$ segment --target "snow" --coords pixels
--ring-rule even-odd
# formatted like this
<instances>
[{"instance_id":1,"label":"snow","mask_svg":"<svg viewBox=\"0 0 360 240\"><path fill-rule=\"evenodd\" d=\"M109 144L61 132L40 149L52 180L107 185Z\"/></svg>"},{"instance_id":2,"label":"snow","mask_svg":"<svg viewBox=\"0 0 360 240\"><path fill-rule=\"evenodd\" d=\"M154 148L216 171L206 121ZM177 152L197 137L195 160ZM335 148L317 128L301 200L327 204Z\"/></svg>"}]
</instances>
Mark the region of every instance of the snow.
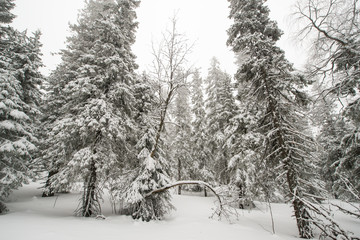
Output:
<instances>
[{"instance_id":1,"label":"snow","mask_svg":"<svg viewBox=\"0 0 360 240\"><path fill-rule=\"evenodd\" d=\"M0 225L1 239L22 240L80 240L84 239L89 240L101 239L112 240L125 239L190 240L202 239L211 240L225 239L223 240L242 239L261 240L265 239L274 240L287 240L298 239L295 221L292 217L291 206L284 204L271 204L274 216L276 234L272 234L270 213L266 204L257 203L258 208L252 211L244 210L239 211L238 220L234 219L230 224L226 219L220 221L208 217L213 214L214 197L204 197L200 194L173 195L173 203L177 210L166 216L165 220L161 221L143 222L139 220L134 220L130 217L112 214L110 203L107 197L104 197L103 210L106 219L85 218L75 217L73 214L78 204L78 199L82 196L78 193L61 194L50 198L41 198L40 183L31 183L14 192L6 203L10 211L7 215L0 215ZM346 216L342 216L346 225L359 236L360 232L358 228L360 221Z\"/></svg>"},{"instance_id":2,"label":"snow","mask_svg":"<svg viewBox=\"0 0 360 240\"><path fill-rule=\"evenodd\" d=\"M9 115L16 119L21 120L29 120L29 117L23 112L16 109L12 110L11 110Z\"/></svg>"},{"instance_id":3,"label":"snow","mask_svg":"<svg viewBox=\"0 0 360 240\"><path fill-rule=\"evenodd\" d=\"M0 124L0 129L11 130L15 130L16 128L13 122L9 120L3 120L5 121L1 121Z\"/></svg>"}]
</instances>

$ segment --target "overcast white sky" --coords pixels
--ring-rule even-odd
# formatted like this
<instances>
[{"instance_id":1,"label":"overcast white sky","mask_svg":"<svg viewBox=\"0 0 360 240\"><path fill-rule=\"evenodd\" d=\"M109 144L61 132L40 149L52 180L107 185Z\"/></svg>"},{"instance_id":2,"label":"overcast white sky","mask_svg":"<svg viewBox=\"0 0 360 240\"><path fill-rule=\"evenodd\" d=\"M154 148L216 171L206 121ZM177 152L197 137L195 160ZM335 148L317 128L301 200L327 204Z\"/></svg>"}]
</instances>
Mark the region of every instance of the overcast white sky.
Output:
<instances>
[{"instance_id":1,"label":"overcast white sky","mask_svg":"<svg viewBox=\"0 0 360 240\"><path fill-rule=\"evenodd\" d=\"M165 30L174 12L178 12L178 21L179 31L186 34L191 42L195 42L195 46L190 60L196 67L200 67L205 77L211 57L216 56L219 60L222 68L231 74L235 73L234 56L230 49L226 47L227 36L226 31L232 22L228 18L228 2L224 0L142 0L141 5L137 10L139 26L137 33L137 38L133 50L137 57L137 62L140 66L140 70L146 70L151 62L151 43L161 39L161 32ZM16 7L13 11L17 16L12 25L19 30L27 30L31 32L40 29L43 34L41 39L42 45L43 61L46 66L42 71L47 75L60 62L60 58L51 54L65 48L65 39L69 35L68 22L75 23L77 18L78 10L84 6L84 0L15 0ZM288 59L299 69L305 60L304 50L300 46L295 44L291 36L293 23L289 22L290 8L297 0L267 0L271 11L271 17L277 21L280 27L285 33L279 44L285 51Z\"/></svg>"}]
</instances>

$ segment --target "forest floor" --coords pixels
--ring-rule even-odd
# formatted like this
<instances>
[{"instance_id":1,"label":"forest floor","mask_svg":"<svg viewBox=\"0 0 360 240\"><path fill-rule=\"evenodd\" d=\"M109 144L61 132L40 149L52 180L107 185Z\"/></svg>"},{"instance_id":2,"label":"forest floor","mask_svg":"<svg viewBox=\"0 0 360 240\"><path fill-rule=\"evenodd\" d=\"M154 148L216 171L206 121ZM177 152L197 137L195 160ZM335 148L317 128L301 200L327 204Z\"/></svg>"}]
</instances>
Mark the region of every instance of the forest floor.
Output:
<instances>
[{"instance_id":1,"label":"forest floor","mask_svg":"<svg viewBox=\"0 0 360 240\"><path fill-rule=\"evenodd\" d=\"M103 206L103 213L106 218L102 219L74 217L74 211L79 204L80 193L68 193L49 198L41 198L40 183L31 183L15 191L6 203L11 212L0 216L0 240L97 240L141 239L154 240L230 240L236 239L251 240L275 240L280 239L284 240L298 239L296 224L292 214L291 206L287 204L281 204L275 203L271 204L274 217L275 231L273 235L270 212L267 204L256 202L257 207L252 210L238 210L238 218L234 217L231 222L225 219L219 220L215 217L211 219L215 206L215 197L205 197L199 194L185 193L180 196L174 194L172 202L176 208L162 221L143 222L139 220L134 220L129 216L121 216L112 213L110 202L105 196ZM354 232L356 236L360 236L360 220L346 216L340 213L336 213L335 217L345 229Z\"/></svg>"}]
</instances>

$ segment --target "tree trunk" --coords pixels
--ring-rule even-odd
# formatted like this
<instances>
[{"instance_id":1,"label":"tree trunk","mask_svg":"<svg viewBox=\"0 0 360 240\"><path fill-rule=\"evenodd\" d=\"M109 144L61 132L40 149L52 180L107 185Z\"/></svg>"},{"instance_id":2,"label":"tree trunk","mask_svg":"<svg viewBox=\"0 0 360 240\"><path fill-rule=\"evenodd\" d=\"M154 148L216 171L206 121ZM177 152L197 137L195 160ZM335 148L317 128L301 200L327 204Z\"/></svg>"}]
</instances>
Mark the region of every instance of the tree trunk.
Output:
<instances>
[{"instance_id":1,"label":"tree trunk","mask_svg":"<svg viewBox=\"0 0 360 240\"><path fill-rule=\"evenodd\" d=\"M155 144L150 155L153 159L154 157L160 140L161 132L164 126L167 110L171 100L173 93L175 91L175 87L174 89L173 84L170 84L170 90L164 104L164 108L161 112L160 117L159 128L158 126L157 134L155 140Z\"/></svg>"},{"instance_id":2,"label":"tree trunk","mask_svg":"<svg viewBox=\"0 0 360 240\"><path fill-rule=\"evenodd\" d=\"M1 214L5 213L9 211L5 204L4 203L0 201L0 214Z\"/></svg>"},{"instance_id":3,"label":"tree trunk","mask_svg":"<svg viewBox=\"0 0 360 240\"><path fill-rule=\"evenodd\" d=\"M49 197L54 196L55 192L54 193L54 188L51 187L51 177L58 173L58 170L50 170L48 174L47 180L44 187L45 188L42 194L42 197Z\"/></svg>"},{"instance_id":4,"label":"tree trunk","mask_svg":"<svg viewBox=\"0 0 360 240\"><path fill-rule=\"evenodd\" d=\"M310 216L306 207L304 203L301 199L302 198L302 194L298 184L298 177L296 173L295 167L292 161L291 155L288 151L285 142L285 135L282 130L280 121L282 119L277 109L277 100L271 98L272 94L269 87L267 81L265 87L266 85L267 92L269 96L269 107L268 111L270 112L272 117L271 121L273 122L274 129L277 129L277 143L279 148L281 148L281 161L283 162L285 171L287 176L287 181L289 189L290 195L295 199L292 203L294 210L300 237L308 239L313 238L313 233L311 227Z\"/></svg>"},{"instance_id":5,"label":"tree trunk","mask_svg":"<svg viewBox=\"0 0 360 240\"><path fill-rule=\"evenodd\" d=\"M96 175L96 170L95 163L93 160L90 166L90 173L86 182L84 186L83 202L82 211L82 216L87 217L89 217L95 214L97 214L96 210L97 206L95 206L99 203L97 203L96 194L96 180L97 176Z\"/></svg>"},{"instance_id":6,"label":"tree trunk","mask_svg":"<svg viewBox=\"0 0 360 240\"><path fill-rule=\"evenodd\" d=\"M207 190L205 186L204 187L204 197L207 197Z\"/></svg>"},{"instance_id":7,"label":"tree trunk","mask_svg":"<svg viewBox=\"0 0 360 240\"><path fill-rule=\"evenodd\" d=\"M306 207L304 203L301 199L302 198L302 194L300 190L298 189L297 178L296 174L292 166L287 162L285 162L285 168L287 172L287 179L290 192L294 195L293 198L294 198L293 205L294 210L300 237L308 239L313 238L313 235L310 222L311 217L310 216Z\"/></svg>"},{"instance_id":8,"label":"tree trunk","mask_svg":"<svg viewBox=\"0 0 360 240\"><path fill-rule=\"evenodd\" d=\"M178 181L181 181L181 161L182 160L178 159ZM181 195L181 192L182 188L181 190L181 185L178 185L178 195Z\"/></svg>"}]
</instances>

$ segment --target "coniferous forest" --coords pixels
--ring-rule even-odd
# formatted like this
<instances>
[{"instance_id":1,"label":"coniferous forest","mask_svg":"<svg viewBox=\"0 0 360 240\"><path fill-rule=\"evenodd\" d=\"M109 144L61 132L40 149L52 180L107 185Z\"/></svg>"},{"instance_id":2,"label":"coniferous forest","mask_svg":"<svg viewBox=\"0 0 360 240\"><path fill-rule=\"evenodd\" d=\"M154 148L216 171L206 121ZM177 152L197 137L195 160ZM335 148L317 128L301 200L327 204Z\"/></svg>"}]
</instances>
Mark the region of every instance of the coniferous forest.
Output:
<instances>
[{"instance_id":1,"label":"coniferous forest","mask_svg":"<svg viewBox=\"0 0 360 240\"><path fill-rule=\"evenodd\" d=\"M356 219L360 217L360 2L356 0L315 0L299 1L293 14L301 27L297 35L300 40L311 39L311 48L307 54L310 60L304 70L295 69L277 44L283 34L276 22L269 18L270 11L265 0L228 0L230 25L226 44L235 53L237 70L235 75L227 74L216 57L212 57L206 70L193 66L189 67L192 44L178 29L176 16L169 20L170 26L163 34L160 42L152 46L153 64L151 70L140 72L136 56L132 50L138 25L136 11L140 4L140 0L89 0L79 14L77 23L70 25L71 36L67 38L66 47L60 51L61 61L47 77L39 71L46 63L41 61L41 32L29 33L21 32L10 25L15 17L12 11L16 4L15 0L0 0L0 213L4 215L11 213L7 206L8 198L14 190L32 181L41 181L42 198L55 197L59 194L79 190L81 195L75 215L81 217L101 217L104 195L109 195L115 212L144 221L161 220L174 209L170 189L174 188L179 196L185 192L201 192L205 196L216 196L218 206L214 215L229 217L234 209L255 209L258 202L273 203L288 203L291 207L299 237L307 239L359 239L342 226L333 216L333 208ZM337 202L347 203L352 208L345 208Z\"/></svg>"}]
</instances>

